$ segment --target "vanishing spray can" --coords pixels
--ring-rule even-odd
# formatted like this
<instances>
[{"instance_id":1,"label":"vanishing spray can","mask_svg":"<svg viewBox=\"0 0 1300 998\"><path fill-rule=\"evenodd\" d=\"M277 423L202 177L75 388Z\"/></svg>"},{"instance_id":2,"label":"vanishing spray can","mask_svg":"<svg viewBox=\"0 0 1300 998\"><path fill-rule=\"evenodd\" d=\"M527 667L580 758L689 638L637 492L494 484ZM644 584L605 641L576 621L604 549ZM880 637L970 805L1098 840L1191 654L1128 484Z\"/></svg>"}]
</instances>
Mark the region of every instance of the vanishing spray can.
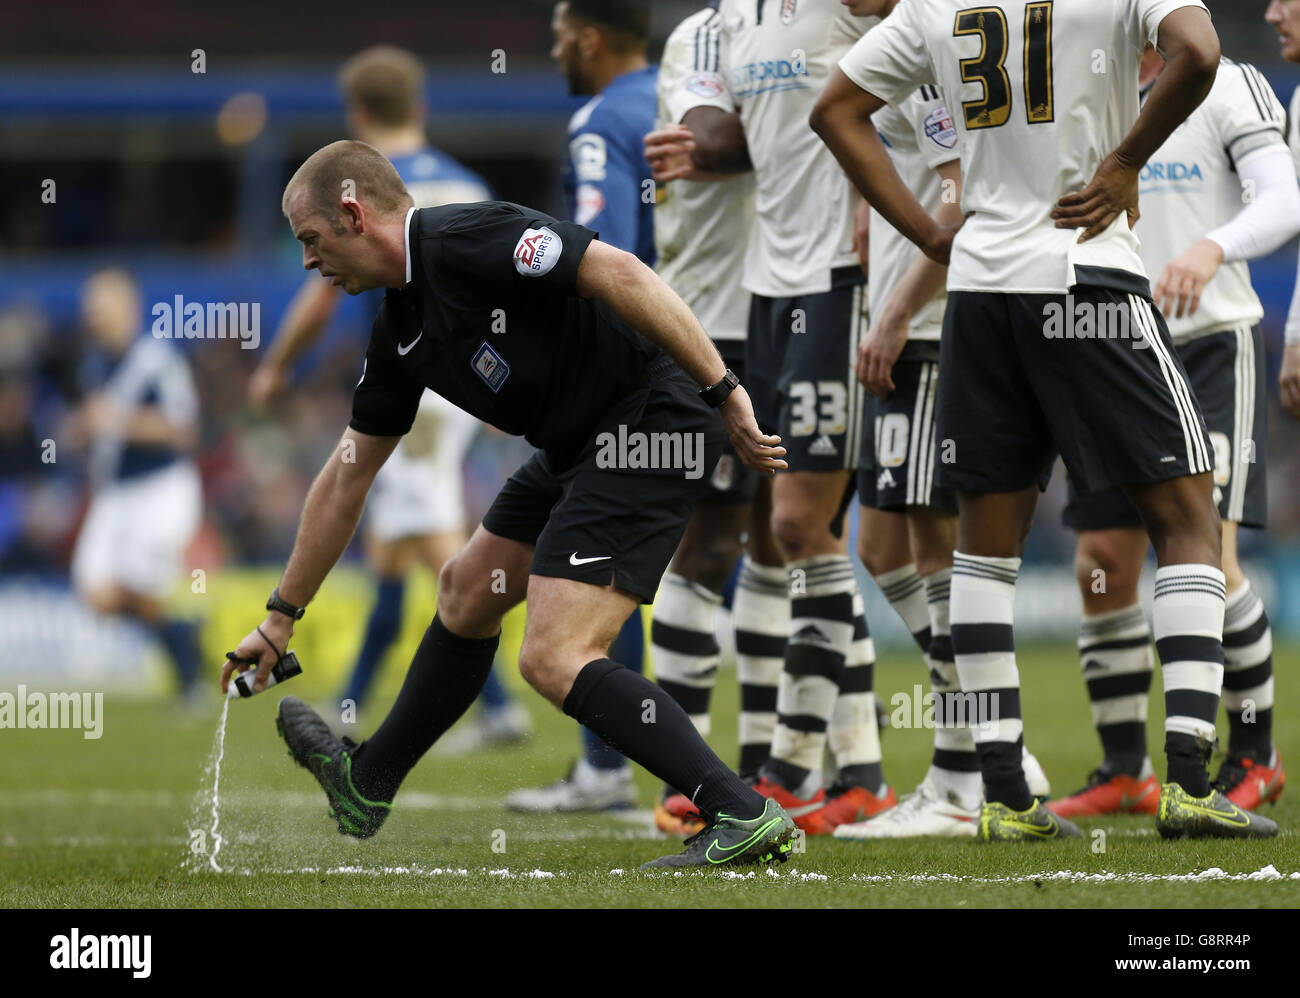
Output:
<instances>
[{"instance_id":1,"label":"vanishing spray can","mask_svg":"<svg viewBox=\"0 0 1300 998\"><path fill-rule=\"evenodd\" d=\"M267 689L300 674L302 669L294 651L288 651L273 667L267 680ZM233 677L228 685L228 699L246 698L254 696L258 692L253 687L256 669L250 669Z\"/></svg>"}]
</instances>

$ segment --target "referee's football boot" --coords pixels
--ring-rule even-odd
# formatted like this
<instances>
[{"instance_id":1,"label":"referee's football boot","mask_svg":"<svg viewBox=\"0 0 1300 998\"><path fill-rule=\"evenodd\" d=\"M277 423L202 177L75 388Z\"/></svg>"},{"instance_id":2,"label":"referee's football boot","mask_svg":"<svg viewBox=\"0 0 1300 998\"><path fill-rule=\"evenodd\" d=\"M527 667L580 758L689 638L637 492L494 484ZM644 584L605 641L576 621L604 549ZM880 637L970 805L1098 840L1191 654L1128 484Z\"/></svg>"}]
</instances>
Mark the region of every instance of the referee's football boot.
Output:
<instances>
[{"instance_id":1,"label":"referee's football boot","mask_svg":"<svg viewBox=\"0 0 1300 998\"><path fill-rule=\"evenodd\" d=\"M329 815L336 820L340 833L359 838L371 837L379 829L391 810L391 802L367 800L355 787L351 774L352 758L357 746L350 738L336 738L325 723L313 709L294 696L286 696L280 702L276 720L277 730L288 746L292 756L298 764L312 773L325 792L329 801Z\"/></svg>"},{"instance_id":2,"label":"referee's football boot","mask_svg":"<svg viewBox=\"0 0 1300 998\"><path fill-rule=\"evenodd\" d=\"M1211 788L1210 794L1200 798L1194 797L1176 783L1169 782L1162 787L1156 819L1156 826L1160 835L1166 839L1189 838L1265 838L1277 835L1278 827L1274 821L1261 815L1245 810L1230 800L1217 788Z\"/></svg>"},{"instance_id":3,"label":"referee's football boot","mask_svg":"<svg viewBox=\"0 0 1300 998\"><path fill-rule=\"evenodd\" d=\"M661 857L643 864L642 869L701 867L714 868L726 865L747 865L786 861L793 847L796 824L776 801L767 798L762 813L754 819L744 820L720 813L701 831L687 839L682 853Z\"/></svg>"},{"instance_id":4,"label":"referee's football boot","mask_svg":"<svg viewBox=\"0 0 1300 998\"><path fill-rule=\"evenodd\" d=\"M978 838L985 842L1046 840L1081 837L1081 832L1073 823L1052 813L1036 798L1030 807L1021 811L1014 810L1005 804L998 802L983 802L978 823Z\"/></svg>"}]
</instances>

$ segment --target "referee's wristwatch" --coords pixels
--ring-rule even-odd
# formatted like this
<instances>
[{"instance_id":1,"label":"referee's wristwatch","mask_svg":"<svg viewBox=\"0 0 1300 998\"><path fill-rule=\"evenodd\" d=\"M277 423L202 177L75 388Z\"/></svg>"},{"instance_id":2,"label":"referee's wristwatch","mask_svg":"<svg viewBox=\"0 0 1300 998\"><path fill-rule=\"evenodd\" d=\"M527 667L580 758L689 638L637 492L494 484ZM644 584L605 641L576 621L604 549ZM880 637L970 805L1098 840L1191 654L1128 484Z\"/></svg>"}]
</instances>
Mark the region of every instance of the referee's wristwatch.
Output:
<instances>
[{"instance_id":1,"label":"referee's wristwatch","mask_svg":"<svg viewBox=\"0 0 1300 998\"><path fill-rule=\"evenodd\" d=\"M296 607L280 597L277 585L272 591L266 603L266 610L275 611L285 615L296 621L302 619L305 613L305 608Z\"/></svg>"},{"instance_id":2,"label":"referee's wristwatch","mask_svg":"<svg viewBox=\"0 0 1300 998\"><path fill-rule=\"evenodd\" d=\"M712 408L716 408L722 404L739 384L739 379L731 369L727 368L722 379L714 385L700 390L699 394L703 401Z\"/></svg>"}]
</instances>

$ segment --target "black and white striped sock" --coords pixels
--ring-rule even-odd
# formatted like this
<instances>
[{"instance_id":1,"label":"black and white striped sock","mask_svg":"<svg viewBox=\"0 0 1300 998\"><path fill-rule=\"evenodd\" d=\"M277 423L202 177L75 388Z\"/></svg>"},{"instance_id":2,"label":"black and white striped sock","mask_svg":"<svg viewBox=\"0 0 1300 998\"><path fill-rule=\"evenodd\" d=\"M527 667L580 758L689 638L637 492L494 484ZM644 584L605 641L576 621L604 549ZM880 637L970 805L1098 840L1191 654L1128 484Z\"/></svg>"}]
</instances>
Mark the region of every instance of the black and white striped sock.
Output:
<instances>
[{"instance_id":1,"label":"black and white striped sock","mask_svg":"<svg viewBox=\"0 0 1300 998\"><path fill-rule=\"evenodd\" d=\"M983 787L973 735L965 722L964 712L960 715L955 709L954 694L961 692L951 639L949 610L952 569L941 569L924 578L931 634L927 659L930 675L930 689L935 701L934 748L930 775L944 789L957 791L965 803L974 807L982 797Z\"/></svg>"},{"instance_id":2,"label":"black and white striped sock","mask_svg":"<svg viewBox=\"0 0 1300 998\"><path fill-rule=\"evenodd\" d=\"M1018 671L1014 650L1013 616L1015 583L1021 559L973 556L955 552L951 589L951 632L956 664L969 722L972 709L977 715L971 726L988 801L1002 803L1015 810L1026 810L1033 802L1022 767L1023 728Z\"/></svg>"},{"instance_id":3,"label":"black and white striped sock","mask_svg":"<svg viewBox=\"0 0 1300 998\"><path fill-rule=\"evenodd\" d=\"M653 664L656 682L681 705L702 736L710 735L709 705L720 661L720 649L716 639L716 620L722 597L676 573L665 574L655 599L651 632Z\"/></svg>"},{"instance_id":4,"label":"black and white striped sock","mask_svg":"<svg viewBox=\"0 0 1300 998\"><path fill-rule=\"evenodd\" d=\"M1149 694L1154 667L1151 631L1140 604L1098 614L1084 614L1080 626L1078 646L1082 670L1091 703L1093 721L1101 741L1104 755L1103 768L1110 773L1138 777L1147 761L1146 726Z\"/></svg>"},{"instance_id":5,"label":"black and white striped sock","mask_svg":"<svg viewBox=\"0 0 1300 998\"><path fill-rule=\"evenodd\" d=\"M778 695L778 715L770 759L762 766L761 774L801 798L811 798L821 785L821 767L827 742L827 730L839 692L839 684L852 643L854 628L854 598L857 588L853 567L846 554L831 554L796 560L787 565L790 577L791 605L790 631Z\"/></svg>"},{"instance_id":6,"label":"black and white striped sock","mask_svg":"<svg viewBox=\"0 0 1300 998\"><path fill-rule=\"evenodd\" d=\"M788 577L784 566L761 566L746 556L743 560L732 608L740 698L739 732L740 760L738 771L742 777L756 777L761 766L769 758L777 717L777 693L784 662L790 619L790 594Z\"/></svg>"},{"instance_id":7,"label":"black and white striped sock","mask_svg":"<svg viewBox=\"0 0 1300 998\"><path fill-rule=\"evenodd\" d=\"M1227 712L1230 732L1228 751L1230 755L1250 757L1267 764L1272 752L1272 724L1274 701L1271 628L1263 603L1247 579L1244 585L1229 595L1226 602L1223 633L1224 667L1222 701Z\"/></svg>"},{"instance_id":8,"label":"black and white striped sock","mask_svg":"<svg viewBox=\"0 0 1300 998\"><path fill-rule=\"evenodd\" d=\"M931 635L931 627L924 581L917 571L915 563L911 563L900 568L873 577L882 592L907 627L923 654L928 651Z\"/></svg>"},{"instance_id":9,"label":"black and white striped sock","mask_svg":"<svg viewBox=\"0 0 1300 998\"><path fill-rule=\"evenodd\" d=\"M884 783L880 737L876 714L876 698L873 690L875 658L874 645L866 622L862 594L855 589L853 596L854 613L852 642L839 681L839 693L835 702L828 731L829 745L838 770L838 783L845 787L864 787L875 795Z\"/></svg>"},{"instance_id":10,"label":"black and white striped sock","mask_svg":"<svg viewBox=\"0 0 1300 998\"><path fill-rule=\"evenodd\" d=\"M1223 658L1222 634L1226 596L1224 574L1216 567L1198 564L1179 564L1160 567L1156 575L1153 621L1157 652L1162 664L1166 710L1165 747L1168 758L1168 781L1180 784L1190 795L1200 798L1209 793L1208 757L1216 738L1216 720L1223 679Z\"/></svg>"}]
</instances>

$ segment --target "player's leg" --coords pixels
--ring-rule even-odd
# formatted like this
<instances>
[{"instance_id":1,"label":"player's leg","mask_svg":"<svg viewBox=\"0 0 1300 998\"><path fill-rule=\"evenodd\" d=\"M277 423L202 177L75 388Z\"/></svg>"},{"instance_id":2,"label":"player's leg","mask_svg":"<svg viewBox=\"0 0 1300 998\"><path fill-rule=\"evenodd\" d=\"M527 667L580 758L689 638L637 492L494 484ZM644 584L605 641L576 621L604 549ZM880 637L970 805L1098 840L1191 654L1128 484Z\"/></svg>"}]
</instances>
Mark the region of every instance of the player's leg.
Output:
<instances>
[{"instance_id":1,"label":"player's leg","mask_svg":"<svg viewBox=\"0 0 1300 998\"><path fill-rule=\"evenodd\" d=\"M716 637L717 614L722 602L722 591L742 551L742 542L751 509L744 503L721 504L702 500L696 507L656 597L652 625L652 651L656 682L683 707L702 736L710 735L709 702L722 655ZM703 825L689 819L689 799L676 788L665 786L663 798L655 805L655 821L660 830L676 834L691 834Z\"/></svg>"},{"instance_id":2,"label":"player's leg","mask_svg":"<svg viewBox=\"0 0 1300 998\"><path fill-rule=\"evenodd\" d=\"M93 512L88 518L85 540L87 548L84 563L74 558L74 577L81 577L81 587L99 606L133 617L154 634L173 663L184 698L198 707L201 694L197 685L200 653L197 621L168 613L168 602L184 572L183 555L200 526L202 497L198 471L190 464L179 461L150 474L109 486L96 502L102 517Z\"/></svg>"},{"instance_id":3,"label":"player's leg","mask_svg":"<svg viewBox=\"0 0 1300 998\"><path fill-rule=\"evenodd\" d=\"M1222 564L1227 590L1223 635L1224 665L1222 700L1228 718L1229 736L1226 756L1214 782L1231 801L1251 811L1267 800L1275 800L1285 783L1285 774L1272 737L1273 708L1272 635L1264 605L1240 566L1237 552L1240 526L1263 528L1267 517L1266 489L1267 413L1265 382L1264 348L1260 328L1243 327L1199 337L1179 346L1177 350L1204 415L1215 453L1215 497L1222 521Z\"/></svg>"},{"instance_id":4,"label":"player's leg","mask_svg":"<svg viewBox=\"0 0 1300 998\"><path fill-rule=\"evenodd\" d=\"M504 614L524 599L536 543L562 490L540 451L509 478L464 550L444 565L439 581L439 607L412 660L398 697L377 732L359 747L335 738L317 715L293 696L282 700L277 723L297 762L311 769L329 798L341 832L362 838L375 833L387 816L395 793L408 772L436 740L462 715L479 693L493 662Z\"/></svg>"},{"instance_id":5,"label":"player's leg","mask_svg":"<svg viewBox=\"0 0 1300 998\"><path fill-rule=\"evenodd\" d=\"M1224 627L1225 666L1222 697L1229 725L1227 754L1214 781L1231 800L1251 811L1266 802L1275 802L1285 786L1285 771L1273 740L1272 725L1274 710L1271 628L1262 601L1243 572L1237 558L1238 523L1223 522L1223 565L1228 587Z\"/></svg>"},{"instance_id":6,"label":"player's leg","mask_svg":"<svg viewBox=\"0 0 1300 998\"><path fill-rule=\"evenodd\" d=\"M859 453L866 392L852 375L858 340L865 331L867 317L860 270L853 266L834 273L831 292L780 300L753 299L756 308L766 300L768 308L763 324L785 336L786 349L780 366L778 431L787 445L790 472L777 476L773 489L772 533L785 556L791 595L791 626L778 698L778 719L770 757L761 768L761 790L806 810L800 821L809 832L830 832L831 823L860 820L884 801L892 805L892 792L883 778L873 687L874 657L854 570L841 530ZM831 727L836 735L830 742L838 769L832 812L820 814L816 805L825 798L821 765Z\"/></svg>"},{"instance_id":7,"label":"player's leg","mask_svg":"<svg viewBox=\"0 0 1300 998\"><path fill-rule=\"evenodd\" d=\"M1018 670L1015 653L1013 619L1015 586L1024 540L1030 527L1039 492L1047 483L1055 455L1052 437L1017 337L1016 294L951 292L945 314L938 390L937 483L958 492L959 522L950 589L950 630L961 695L953 697L954 714L970 724L987 798L981 809L979 835L986 840L1019 840L1077 834L1077 829L1036 803L1026 780ZM1041 320L1034 331L1041 337Z\"/></svg>"},{"instance_id":8,"label":"player's leg","mask_svg":"<svg viewBox=\"0 0 1300 998\"><path fill-rule=\"evenodd\" d=\"M444 565L439 582L438 610L415 654L397 698L382 724L352 755L351 776L357 792L368 801L390 802L405 776L431 746L461 716L478 695L492 664L504 614L524 598L533 551L530 544L497 535L480 525L463 551Z\"/></svg>"},{"instance_id":9,"label":"player's leg","mask_svg":"<svg viewBox=\"0 0 1300 998\"><path fill-rule=\"evenodd\" d=\"M608 659L608 649L627 614L635 610L639 601L625 593L573 580L533 575L528 585L529 616L520 661L523 677L546 698L670 785L683 787L704 814L730 813L746 819L756 817L762 811L763 801L710 750L684 710L660 686Z\"/></svg>"},{"instance_id":10,"label":"player's leg","mask_svg":"<svg viewBox=\"0 0 1300 998\"><path fill-rule=\"evenodd\" d=\"M1105 287L1080 285L1066 302L1078 316L1081 307L1095 315L1095 336L1083 340L1044 336L1045 306L1033 296L1018 296L1017 347L1035 370L1034 388L1072 479L1084 494L1120 485L1139 511L1157 557L1153 628L1165 686L1167 778L1161 792L1156 828L1165 836L1275 835L1276 825L1243 811L1210 788L1206 764L1213 741L1223 669L1222 628L1225 594L1221 560L1219 514L1212 497L1212 447L1201 411L1162 318L1144 295ZM1087 413L1086 433L1080 433L1079 412ZM1097 395L1099 385L1106 385L1104 401Z\"/></svg>"},{"instance_id":11,"label":"player's leg","mask_svg":"<svg viewBox=\"0 0 1300 998\"><path fill-rule=\"evenodd\" d=\"M1077 529L1075 573L1083 605L1078 644L1082 672L1091 704L1092 717L1102 746L1103 758L1082 789L1049 805L1054 812L1067 817L1100 815L1125 812L1155 814L1160 788L1146 750L1146 716L1154 662L1150 629L1138 598L1138 584L1149 543L1136 511L1118 489L1087 496L1072 493L1065 514L1065 523Z\"/></svg>"},{"instance_id":12,"label":"player's leg","mask_svg":"<svg viewBox=\"0 0 1300 998\"><path fill-rule=\"evenodd\" d=\"M977 814L984 793L973 734L963 715L954 708L961 689L952 645L950 607L953 558L957 545L958 517L951 511L956 505L942 490L934 489L929 504L908 509L909 534L917 569L925 585L931 637L927 655L931 691L936 703L934 749L926 781L933 789L936 801L926 827L940 827L953 834L966 834L953 822L964 822L972 811ZM1041 772L1034 760L1031 767L1026 762L1026 780L1034 797L1043 792Z\"/></svg>"},{"instance_id":13,"label":"player's leg","mask_svg":"<svg viewBox=\"0 0 1300 998\"><path fill-rule=\"evenodd\" d=\"M346 706L348 701L354 708L362 705L384 655L395 640L400 631L407 576L417 557L417 539L410 537L387 537L371 522L368 526L365 541L367 567L375 581L376 593L365 628L362 642L341 699Z\"/></svg>"},{"instance_id":14,"label":"player's leg","mask_svg":"<svg viewBox=\"0 0 1300 998\"><path fill-rule=\"evenodd\" d=\"M740 699L739 732L739 772L746 778L757 782L759 770L769 757L777 720L777 702L790 622L790 588L781 553L771 533L772 481L764 476L758 483L751 512L746 548L733 599L732 612Z\"/></svg>"},{"instance_id":15,"label":"player's leg","mask_svg":"<svg viewBox=\"0 0 1300 998\"><path fill-rule=\"evenodd\" d=\"M708 487L700 496L656 598L651 633L652 652L656 679L683 706L703 735L709 735L709 701L721 655L716 638L716 622L724 588L742 552L758 475L743 465L728 442L708 480ZM725 363L743 382L746 377L743 341L722 341L718 345Z\"/></svg>"}]
</instances>

